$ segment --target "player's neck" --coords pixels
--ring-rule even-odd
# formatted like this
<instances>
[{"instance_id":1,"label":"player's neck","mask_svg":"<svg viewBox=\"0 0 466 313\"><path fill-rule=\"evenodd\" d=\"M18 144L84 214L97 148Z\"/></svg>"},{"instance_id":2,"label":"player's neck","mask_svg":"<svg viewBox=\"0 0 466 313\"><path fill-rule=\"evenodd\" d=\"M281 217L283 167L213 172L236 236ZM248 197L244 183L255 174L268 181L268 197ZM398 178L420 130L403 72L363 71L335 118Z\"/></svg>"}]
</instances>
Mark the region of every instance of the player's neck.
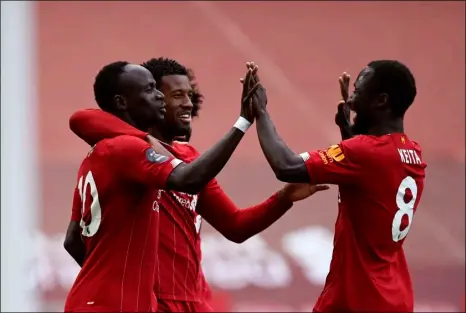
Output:
<instances>
[{"instance_id":1,"label":"player's neck","mask_svg":"<svg viewBox=\"0 0 466 313\"><path fill-rule=\"evenodd\" d=\"M369 135L377 136L381 136L393 133L404 133L404 127L403 118L397 118L393 119L387 119L386 121L378 123L374 126L369 129L368 134Z\"/></svg>"},{"instance_id":2,"label":"player's neck","mask_svg":"<svg viewBox=\"0 0 466 313\"><path fill-rule=\"evenodd\" d=\"M127 112L115 111L111 113L116 116L125 122L134 127L140 130L144 131L144 129L138 126L130 116Z\"/></svg>"},{"instance_id":3,"label":"player's neck","mask_svg":"<svg viewBox=\"0 0 466 313\"><path fill-rule=\"evenodd\" d=\"M158 140L168 145L172 146L174 139L174 137L165 135L165 134L156 128L155 127L151 127L153 128L149 129L149 134L151 135Z\"/></svg>"}]
</instances>

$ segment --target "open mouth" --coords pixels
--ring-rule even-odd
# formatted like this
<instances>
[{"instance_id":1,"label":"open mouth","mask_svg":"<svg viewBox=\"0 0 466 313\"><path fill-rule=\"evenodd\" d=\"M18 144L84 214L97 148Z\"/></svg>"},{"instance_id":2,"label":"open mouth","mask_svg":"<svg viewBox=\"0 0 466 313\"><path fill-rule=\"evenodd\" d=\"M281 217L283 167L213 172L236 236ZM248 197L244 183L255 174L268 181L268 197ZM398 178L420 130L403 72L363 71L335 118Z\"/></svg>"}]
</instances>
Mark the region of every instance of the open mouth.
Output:
<instances>
[{"instance_id":1,"label":"open mouth","mask_svg":"<svg viewBox=\"0 0 466 313\"><path fill-rule=\"evenodd\" d=\"M191 112L183 112L178 115L178 119L182 122L187 124L190 123L192 119Z\"/></svg>"}]
</instances>

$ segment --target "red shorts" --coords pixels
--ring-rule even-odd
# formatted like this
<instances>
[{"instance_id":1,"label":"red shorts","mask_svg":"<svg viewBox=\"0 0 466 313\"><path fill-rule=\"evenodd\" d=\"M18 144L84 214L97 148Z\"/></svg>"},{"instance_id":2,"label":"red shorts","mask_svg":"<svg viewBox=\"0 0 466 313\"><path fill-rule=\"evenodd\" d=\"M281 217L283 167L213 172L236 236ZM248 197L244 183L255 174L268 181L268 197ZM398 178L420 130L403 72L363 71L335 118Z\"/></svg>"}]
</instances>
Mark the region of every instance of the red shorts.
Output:
<instances>
[{"instance_id":1,"label":"red shorts","mask_svg":"<svg viewBox=\"0 0 466 313\"><path fill-rule=\"evenodd\" d=\"M205 302L180 301L173 300L158 299L158 307L157 312L213 312L213 310L209 304Z\"/></svg>"}]
</instances>

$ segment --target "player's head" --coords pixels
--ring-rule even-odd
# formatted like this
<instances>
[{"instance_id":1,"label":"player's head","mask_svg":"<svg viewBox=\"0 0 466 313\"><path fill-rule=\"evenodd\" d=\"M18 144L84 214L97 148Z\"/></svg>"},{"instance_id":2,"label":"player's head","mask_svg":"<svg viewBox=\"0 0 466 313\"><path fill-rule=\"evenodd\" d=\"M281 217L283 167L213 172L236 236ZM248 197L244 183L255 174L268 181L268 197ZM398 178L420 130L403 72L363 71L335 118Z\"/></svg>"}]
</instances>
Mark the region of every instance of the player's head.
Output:
<instances>
[{"instance_id":1,"label":"player's head","mask_svg":"<svg viewBox=\"0 0 466 313\"><path fill-rule=\"evenodd\" d=\"M198 89L193 72L173 59L163 58L153 58L141 65L149 70L155 79L157 88L163 92L167 106L167 112L165 116L165 128L164 133L173 138L183 138L191 134L191 123L192 117L197 116L203 98Z\"/></svg>"},{"instance_id":2,"label":"player's head","mask_svg":"<svg viewBox=\"0 0 466 313\"><path fill-rule=\"evenodd\" d=\"M132 64L125 61L118 61L109 64L103 67L96 76L94 84L94 95L97 103L101 109L116 115L140 129L145 131L151 126L164 120L165 107L163 94L156 88L156 84L154 79L149 71L140 65Z\"/></svg>"},{"instance_id":3,"label":"player's head","mask_svg":"<svg viewBox=\"0 0 466 313\"><path fill-rule=\"evenodd\" d=\"M404 65L398 61L392 60L377 60L369 63L359 74L354 84L355 89L348 101L352 110L357 114L354 121L353 129L355 133L362 134L366 133L371 127L389 119L402 119L407 110L413 102L417 93L414 77L409 69Z\"/></svg>"}]
</instances>

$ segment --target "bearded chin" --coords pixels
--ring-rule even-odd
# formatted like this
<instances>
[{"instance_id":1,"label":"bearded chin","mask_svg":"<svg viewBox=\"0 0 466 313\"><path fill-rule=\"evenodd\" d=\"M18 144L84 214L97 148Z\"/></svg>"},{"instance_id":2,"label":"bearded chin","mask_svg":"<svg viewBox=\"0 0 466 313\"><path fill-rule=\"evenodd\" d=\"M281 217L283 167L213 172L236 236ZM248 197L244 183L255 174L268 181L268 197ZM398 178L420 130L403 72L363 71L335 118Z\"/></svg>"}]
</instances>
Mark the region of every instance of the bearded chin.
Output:
<instances>
[{"instance_id":1,"label":"bearded chin","mask_svg":"<svg viewBox=\"0 0 466 313\"><path fill-rule=\"evenodd\" d=\"M178 138L183 138L190 135L191 131L191 126L189 125L184 125L174 124L169 127L170 131L171 134Z\"/></svg>"}]
</instances>

